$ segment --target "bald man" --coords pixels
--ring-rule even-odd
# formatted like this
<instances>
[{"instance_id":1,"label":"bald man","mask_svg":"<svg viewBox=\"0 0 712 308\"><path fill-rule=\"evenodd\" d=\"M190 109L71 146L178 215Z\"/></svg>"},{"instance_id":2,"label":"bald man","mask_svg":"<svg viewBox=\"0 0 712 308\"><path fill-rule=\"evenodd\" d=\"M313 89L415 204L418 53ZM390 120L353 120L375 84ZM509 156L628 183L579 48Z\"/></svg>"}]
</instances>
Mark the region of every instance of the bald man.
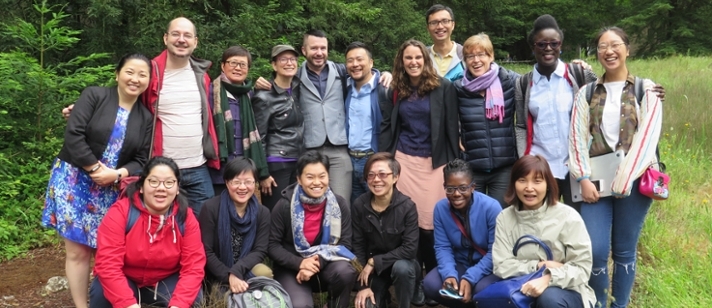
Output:
<instances>
[{"instance_id":1,"label":"bald man","mask_svg":"<svg viewBox=\"0 0 712 308\"><path fill-rule=\"evenodd\" d=\"M180 17L170 21L162 38L167 49L152 60L151 79L148 89L142 94L142 101L153 114L155 121L151 153L155 156L165 156L174 160L180 168L181 181L180 188L184 190L194 214L198 215L203 203L214 195L211 179L208 168L219 170L218 141L213 124L211 108L208 101L208 93L210 86L210 79L207 72L211 65L210 61L195 58L191 55L199 43L195 26L188 18ZM67 118L73 106L63 109L63 114ZM134 174L141 170L129 170L130 174Z\"/></svg>"}]
</instances>

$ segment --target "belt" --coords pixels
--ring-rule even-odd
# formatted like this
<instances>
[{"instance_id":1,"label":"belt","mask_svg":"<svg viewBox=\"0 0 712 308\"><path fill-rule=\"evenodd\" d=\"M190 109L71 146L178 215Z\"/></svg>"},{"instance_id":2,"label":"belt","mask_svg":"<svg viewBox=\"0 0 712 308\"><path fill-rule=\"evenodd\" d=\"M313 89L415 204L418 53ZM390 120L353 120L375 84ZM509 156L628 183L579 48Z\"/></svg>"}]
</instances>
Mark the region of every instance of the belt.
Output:
<instances>
[{"instance_id":1,"label":"belt","mask_svg":"<svg viewBox=\"0 0 712 308\"><path fill-rule=\"evenodd\" d=\"M374 154L376 152L372 151L355 151L349 150L348 152L350 156L357 158L361 158L369 156Z\"/></svg>"}]
</instances>

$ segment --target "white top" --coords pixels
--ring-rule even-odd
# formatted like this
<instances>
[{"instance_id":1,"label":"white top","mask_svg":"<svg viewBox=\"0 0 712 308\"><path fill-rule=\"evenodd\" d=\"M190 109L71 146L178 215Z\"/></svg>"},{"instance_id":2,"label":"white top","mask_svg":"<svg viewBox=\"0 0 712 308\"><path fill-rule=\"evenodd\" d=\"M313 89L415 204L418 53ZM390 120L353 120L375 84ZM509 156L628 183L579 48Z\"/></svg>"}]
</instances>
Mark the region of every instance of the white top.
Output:
<instances>
[{"instance_id":1,"label":"white top","mask_svg":"<svg viewBox=\"0 0 712 308\"><path fill-rule=\"evenodd\" d=\"M603 110L601 130L609 147L615 151L616 148L619 141L620 132L622 129L620 119L623 89L625 85L626 81L617 81L615 82L608 82L603 84L606 89L607 95Z\"/></svg>"},{"instance_id":2,"label":"white top","mask_svg":"<svg viewBox=\"0 0 712 308\"><path fill-rule=\"evenodd\" d=\"M533 72L532 83L530 94L529 111L533 118L533 135L530 155L541 155L547 160L554 176L558 179L564 179L568 173L568 140L571 112L573 105L573 89L565 78L566 66L563 62L559 61L556 69L551 75L549 80L538 72L535 65Z\"/></svg>"},{"instance_id":3,"label":"white top","mask_svg":"<svg viewBox=\"0 0 712 308\"><path fill-rule=\"evenodd\" d=\"M159 94L160 98L158 110L158 115L161 119L163 132L163 155L173 159L181 169L197 167L206 163L203 151L202 140L203 136L201 98L194 71L188 64L185 68L177 69L166 69L164 73L163 85Z\"/></svg>"}]
</instances>

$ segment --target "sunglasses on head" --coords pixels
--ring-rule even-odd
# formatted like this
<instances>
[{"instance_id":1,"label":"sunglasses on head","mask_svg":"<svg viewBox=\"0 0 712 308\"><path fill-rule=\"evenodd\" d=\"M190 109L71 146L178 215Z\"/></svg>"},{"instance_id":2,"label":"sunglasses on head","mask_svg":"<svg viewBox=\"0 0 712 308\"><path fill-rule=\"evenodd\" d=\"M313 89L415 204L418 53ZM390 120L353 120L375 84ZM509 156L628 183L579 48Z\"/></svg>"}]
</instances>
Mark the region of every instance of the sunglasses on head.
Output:
<instances>
[{"instance_id":1,"label":"sunglasses on head","mask_svg":"<svg viewBox=\"0 0 712 308\"><path fill-rule=\"evenodd\" d=\"M558 48L561 44L561 42L559 41L552 41L548 42L544 41L539 41L534 44L536 48L540 49L541 50L545 50L547 46L552 47L550 48L554 49Z\"/></svg>"}]
</instances>

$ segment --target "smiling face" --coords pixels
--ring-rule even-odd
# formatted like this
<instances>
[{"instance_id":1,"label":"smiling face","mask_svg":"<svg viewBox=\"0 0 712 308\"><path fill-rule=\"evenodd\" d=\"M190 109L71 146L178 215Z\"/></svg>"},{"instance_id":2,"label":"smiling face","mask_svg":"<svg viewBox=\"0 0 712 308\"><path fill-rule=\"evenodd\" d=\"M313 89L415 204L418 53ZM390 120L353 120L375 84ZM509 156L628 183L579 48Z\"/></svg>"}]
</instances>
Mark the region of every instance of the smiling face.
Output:
<instances>
[{"instance_id":1,"label":"smiling face","mask_svg":"<svg viewBox=\"0 0 712 308\"><path fill-rule=\"evenodd\" d=\"M234 84L243 84L247 77L249 72L248 59L246 56L234 56L229 58L221 64L221 69L230 82Z\"/></svg>"},{"instance_id":2,"label":"smiling face","mask_svg":"<svg viewBox=\"0 0 712 308\"><path fill-rule=\"evenodd\" d=\"M173 203L178 193L178 183L175 182L177 179L175 174L169 166L160 164L153 167L150 171L140 190L143 195L143 200L147 209L151 214L158 215L165 214ZM151 183L157 183L157 187L152 187ZM165 185L167 181L169 184Z\"/></svg>"},{"instance_id":3,"label":"smiling face","mask_svg":"<svg viewBox=\"0 0 712 308\"><path fill-rule=\"evenodd\" d=\"M447 198L451 206L457 210L461 210L471 203L474 190L474 185L472 185L473 179L469 177L463 172L457 172L452 174L451 174L445 179L446 193ZM448 188L454 188L452 194L447 193ZM462 187L465 191L464 193L460 191Z\"/></svg>"},{"instance_id":4,"label":"smiling face","mask_svg":"<svg viewBox=\"0 0 712 308\"><path fill-rule=\"evenodd\" d=\"M561 50L561 44L562 42L560 34L554 29L543 29L536 34L533 39L534 45L532 47L537 63L540 68L554 68L557 66ZM552 43L557 46L552 48Z\"/></svg>"},{"instance_id":5,"label":"smiling face","mask_svg":"<svg viewBox=\"0 0 712 308\"><path fill-rule=\"evenodd\" d=\"M409 77L411 85L417 85L420 77L423 73L424 67L424 56L420 48L411 45L405 48L403 54L403 65L406 73Z\"/></svg>"},{"instance_id":6,"label":"smiling face","mask_svg":"<svg viewBox=\"0 0 712 308\"><path fill-rule=\"evenodd\" d=\"M304 55L310 68L319 70L325 66L328 58L328 40L324 37L320 37L309 35L304 41L304 45L302 48L302 52Z\"/></svg>"},{"instance_id":7,"label":"smiling face","mask_svg":"<svg viewBox=\"0 0 712 308\"><path fill-rule=\"evenodd\" d=\"M374 176L372 179L367 179L367 185L375 197L385 197L389 199L393 192L393 188L399 177L393 173L387 161L380 160L373 163L368 171L368 177ZM385 175L384 179L381 178L379 174Z\"/></svg>"},{"instance_id":8,"label":"smiling face","mask_svg":"<svg viewBox=\"0 0 712 308\"><path fill-rule=\"evenodd\" d=\"M171 22L167 33L164 34L164 43L170 55L180 58L186 58L191 56L198 43L198 39L195 32L195 28L192 22L185 18L177 18Z\"/></svg>"},{"instance_id":9,"label":"smiling face","mask_svg":"<svg viewBox=\"0 0 712 308\"><path fill-rule=\"evenodd\" d=\"M226 186L230 197L233 202L238 206L244 206L251 199L254 194L255 188L255 179L254 174L250 171L245 171L230 180L226 181Z\"/></svg>"},{"instance_id":10,"label":"smiling face","mask_svg":"<svg viewBox=\"0 0 712 308\"><path fill-rule=\"evenodd\" d=\"M605 31L598 40L598 60L607 72L611 72L612 73L621 69L626 69L626 60L629 55L629 49L622 38L619 35L612 31Z\"/></svg>"},{"instance_id":11,"label":"smiling face","mask_svg":"<svg viewBox=\"0 0 712 308\"><path fill-rule=\"evenodd\" d=\"M137 97L147 89L150 77L150 69L148 64L144 60L136 59L131 59L126 61L116 74L116 79L119 93L123 96L130 97Z\"/></svg>"},{"instance_id":12,"label":"smiling face","mask_svg":"<svg viewBox=\"0 0 712 308\"><path fill-rule=\"evenodd\" d=\"M527 175L516 180L515 185L515 189L517 197L522 205L522 210L535 210L539 208L543 205L543 202L547 195L547 185L546 181L542 175L533 171Z\"/></svg>"},{"instance_id":13,"label":"smiling face","mask_svg":"<svg viewBox=\"0 0 712 308\"><path fill-rule=\"evenodd\" d=\"M477 47L474 47L463 55L464 56L468 71L475 77L481 76L490 70L490 66L494 59L485 51L481 48Z\"/></svg>"},{"instance_id":14,"label":"smiling face","mask_svg":"<svg viewBox=\"0 0 712 308\"><path fill-rule=\"evenodd\" d=\"M371 78L372 74L371 70L373 66L373 60L369 57L368 53L365 49L361 48L356 48L349 51L346 55L346 68L348 73L351 78L358 83Z\"/></svg>"},{"instance_id":15,"label":"smiling face","mask_svg":"<svg viewBox=\"0 0 712 308\"><path fill-rule=\"evenodd\" d=\"M428 31L432 39L435 43L443 41L449 41L451 37L453 31L455 27L455 23L452 19L452 17L447 10L441 10L428 16Z\"/></svg>"},{"instance_id":16,"label":"smiling face","mask_svg":"<svg viewBox=\"0 0 712 308\"><path fill-rule=\"evenodd\" d=\"M297 177L297 181L307 196L311 198L319 198L325 194L329 186L329 175L325 166L321 163L312 163L305 166L304 167L301 174Z\"/></svg>"},{"instance_id":17,"label":"smiling face","mask_svg":"<svg viewBox=\"0 0 712 308\"><path fill-rule=\"evenodd\" d=\"M291 51L286 51L277 55L272 62L272 66L274 70L278 76L287 77L292 77L296 75L298 67L297 60L298 62L298 55Z\"/></svg>"}]
</instances>

